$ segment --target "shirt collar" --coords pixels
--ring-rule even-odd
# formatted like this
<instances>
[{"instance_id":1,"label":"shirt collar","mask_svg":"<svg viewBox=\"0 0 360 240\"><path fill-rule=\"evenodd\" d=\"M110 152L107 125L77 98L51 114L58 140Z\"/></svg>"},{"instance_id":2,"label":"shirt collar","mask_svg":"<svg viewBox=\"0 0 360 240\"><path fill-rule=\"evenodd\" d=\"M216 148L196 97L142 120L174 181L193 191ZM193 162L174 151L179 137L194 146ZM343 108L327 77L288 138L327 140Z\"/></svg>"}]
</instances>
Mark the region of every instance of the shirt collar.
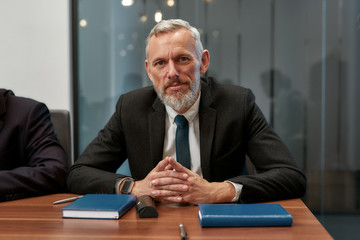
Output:
<instances>
[{"instance_id":1,"label":"shirt collar","mask_svg":"<svg viewBox=\"0 0 360 240\"><path fill-rule=\"evenodd\" d=\"M201 95L201 91L196 101L191 107L191 108L186 111L186 112L182 114L188 121L190 123L192 122L197 115L198 114L200 101ZM177 113L174 109L167 105L165 105L166 111L170 119L170 122L173 123L175 118L179 113Z\"/></svg>"}]
</instances>

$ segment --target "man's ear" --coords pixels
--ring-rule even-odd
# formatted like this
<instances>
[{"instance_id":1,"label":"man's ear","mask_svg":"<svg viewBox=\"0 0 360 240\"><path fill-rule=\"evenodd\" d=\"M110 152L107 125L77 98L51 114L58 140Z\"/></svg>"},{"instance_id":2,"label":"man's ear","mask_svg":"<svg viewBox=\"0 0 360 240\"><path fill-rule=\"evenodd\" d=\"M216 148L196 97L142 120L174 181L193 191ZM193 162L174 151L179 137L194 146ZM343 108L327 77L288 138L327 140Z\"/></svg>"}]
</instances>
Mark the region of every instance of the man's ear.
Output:
<instances>
[{"instance_id":1,"label":"man's ear","mask_svg":"<svg viewBox=\"0 0 360 240\"><path fill-rule=\"evenodd\" d=\"M204 74L207 70L209 66L210 60L210 58L209 51L205 49L203 52L201 60L200 71L201 74Z\"/></svg>"},{"instance_id":2,"label":"man's ear","mask_svg":"<svg viewBox=\"0 0 360 240\"><path fill-rule=\"evenodd\" d=\"M147 73L148 76L151 81L153 82L153 79L150 71L150 67L147 58L145 61L145 66Z\"/></svg>"}]
</instances>

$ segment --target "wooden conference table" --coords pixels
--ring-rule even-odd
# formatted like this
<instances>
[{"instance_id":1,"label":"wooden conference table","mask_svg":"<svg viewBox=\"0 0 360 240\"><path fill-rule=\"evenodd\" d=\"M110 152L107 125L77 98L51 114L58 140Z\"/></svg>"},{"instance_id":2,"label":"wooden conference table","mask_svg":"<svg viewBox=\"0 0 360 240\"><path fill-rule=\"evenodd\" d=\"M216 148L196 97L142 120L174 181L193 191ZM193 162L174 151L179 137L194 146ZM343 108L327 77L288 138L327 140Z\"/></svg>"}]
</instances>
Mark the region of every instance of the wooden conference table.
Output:
<instances>
[{"instance_id":1,"label":"wooden conference table","mask_svg":"<svg viewBox=\"0 0 360 240\"><path fill-rule=\"evenodd\" d=\"M159 218L139 218L135 206L118 220L72 219L63 219L61 208L70 203L65 203L57 205L53 205L54 201L74 196L74 194L56 194L44 196L24 199L0 203L0 239L167 239L180 239L179 226L180 221L184 224L189 240L194 239L307 239L332 239L331 237L311 212L300 199L284 200L271 203L280 203L293 217L293 225L290 227L250 227L228 228L201 228L197 215L198 211L198 206L189 206L157 205L157 209L159 213Z\"/></svg>"}]
</instances>

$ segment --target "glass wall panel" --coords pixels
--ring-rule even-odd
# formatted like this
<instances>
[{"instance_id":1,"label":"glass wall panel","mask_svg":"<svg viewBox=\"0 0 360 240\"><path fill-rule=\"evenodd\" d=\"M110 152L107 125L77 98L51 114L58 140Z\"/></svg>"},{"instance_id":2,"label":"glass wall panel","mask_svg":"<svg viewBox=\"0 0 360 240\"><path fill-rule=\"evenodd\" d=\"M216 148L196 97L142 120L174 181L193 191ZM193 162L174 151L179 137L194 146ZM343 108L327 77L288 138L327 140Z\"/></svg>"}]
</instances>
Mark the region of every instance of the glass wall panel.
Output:
<instances>
[{"instance_id":1,"label":"glass wall panel","mask_svg":"<svg viewBox=\"0 0 360 240\"><path fill-rule=\"evenodd\" d=\"M74 117L78 119L77 132L78 153L82 152L114 112L117 99L122 93L151 84L147 76L144 65L145 55L145 41L148 33L155 24L154 15L160 11L163 19L174 18L183 18L199 29L204 46L210 51L210 67L207 74L214 77L221 82L241 85L249 88L254 92L258 104L268 120L293 154L296 162L306 172L308 179L308 190L303 200L335 238L346 239L360 234L360 228L351 226L359 220L360 202L360 127L359 95L360 87L360 1L354 0L205 0L136 0L132 1L110 0L74 0L77 10L75 19L73 23L77 30L77 76L73 76L79 88L75 95L78 101L78 110ZM345 222L342 226L335 219L340 219ZM132 2L131 6L124 6L124 2ZM128 171L126 164L120 171Z\"/></svg>"}]
</instances>

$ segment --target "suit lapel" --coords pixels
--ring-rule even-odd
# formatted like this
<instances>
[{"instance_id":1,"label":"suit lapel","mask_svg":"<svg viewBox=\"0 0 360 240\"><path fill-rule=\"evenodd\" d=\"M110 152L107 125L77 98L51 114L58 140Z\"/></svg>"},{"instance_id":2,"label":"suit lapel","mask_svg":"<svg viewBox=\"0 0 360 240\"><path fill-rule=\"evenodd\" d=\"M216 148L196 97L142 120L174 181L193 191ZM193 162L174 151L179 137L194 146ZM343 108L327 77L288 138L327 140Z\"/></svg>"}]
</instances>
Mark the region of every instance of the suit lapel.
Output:
<instances>
[{"instance_id":1,"label":"suit lapel","mask_svg":"<svg viewBox=\"0 0 360 240\"><path fill-rule=\"evenodd\" d=\"M216 121L216 111L214 108L210 107L212 103L212 100L210 92L209 87L206 83L202 82L201 91L201 97L199 111L200 142L201 166L204 179L210 180L210 167L211 153L215 129ZM153 105L154 112L149 115L149 123L150 155L153 162L154 166L156 166L163 156L163 148L165 133L165 107L162 103L159 98L156 98Z\"/></svg>"},{"instance_id":2,"label":"suit lapel","mask_svg":"<svg viewBox=\"0 0 360 240\"><path fill-rule=\"evenodd\" d=\"M202 84L200 107L199 108L199 115L200 137L200 143L201 165L202 171L204 179L210 180L210 168L211 154L214 135L216 123L216 110L210 107L212 103L211 95L207 85Z\"/></svg>"},{"instance_id":3,"label":"suit lapel","mask_svg":"<svg viewBox=\"0 0 360 240\"><path fill-rule=\"evenodd\" d=\"M162 160L163 154L163 148L165 133L165 108L164 106L158 98L157 97L153 104L153 108L155 111L151 114L149 116L149 123L150 155L154 165L155 167L159 161Z\"/></svg>"}]
</instances>

